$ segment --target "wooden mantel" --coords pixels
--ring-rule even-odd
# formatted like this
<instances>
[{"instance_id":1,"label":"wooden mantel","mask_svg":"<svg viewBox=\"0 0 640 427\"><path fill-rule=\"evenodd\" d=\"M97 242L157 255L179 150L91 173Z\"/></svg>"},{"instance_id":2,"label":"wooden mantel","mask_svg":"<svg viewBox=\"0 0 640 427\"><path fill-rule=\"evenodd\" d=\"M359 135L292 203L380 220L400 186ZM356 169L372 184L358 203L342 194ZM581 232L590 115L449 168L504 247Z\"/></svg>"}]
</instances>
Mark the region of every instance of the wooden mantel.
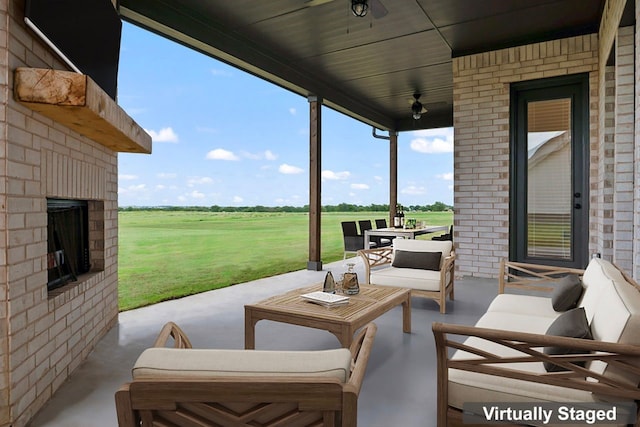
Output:
<instances>
[{"instance_id":1,"label":"wooden mantel","mask_svg":"<svg viewBox=\"0 0 640 427\"><path fill-rule=\"evenodd\" d=\"M14 75L14 94L17 101L53 120L117 152L151 153L151 137L91 79L86 75L73 72L49 69L17 68Z\"/></svg>"}]
</instances>

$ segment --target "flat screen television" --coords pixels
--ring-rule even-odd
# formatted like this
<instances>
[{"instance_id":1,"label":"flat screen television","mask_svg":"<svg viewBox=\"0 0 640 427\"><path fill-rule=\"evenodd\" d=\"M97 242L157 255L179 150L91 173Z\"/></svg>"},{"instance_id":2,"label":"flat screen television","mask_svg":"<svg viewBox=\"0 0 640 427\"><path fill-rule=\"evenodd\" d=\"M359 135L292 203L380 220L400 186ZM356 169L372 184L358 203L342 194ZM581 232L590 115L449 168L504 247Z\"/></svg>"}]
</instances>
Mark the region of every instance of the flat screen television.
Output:
<instances>
[{"instance_id":1,"label":"flat screen television","mask_svg":"<svg viewBox=\"0 0 640 427\"><path fill-rule=\"evenodd\" d=\"M117 91L117 80L122 23L118 14L110 0L27 0L25 6L25 23L42 39L74 70L89 76L112 98L116 101Z\"/></svg>"}]
</instances>

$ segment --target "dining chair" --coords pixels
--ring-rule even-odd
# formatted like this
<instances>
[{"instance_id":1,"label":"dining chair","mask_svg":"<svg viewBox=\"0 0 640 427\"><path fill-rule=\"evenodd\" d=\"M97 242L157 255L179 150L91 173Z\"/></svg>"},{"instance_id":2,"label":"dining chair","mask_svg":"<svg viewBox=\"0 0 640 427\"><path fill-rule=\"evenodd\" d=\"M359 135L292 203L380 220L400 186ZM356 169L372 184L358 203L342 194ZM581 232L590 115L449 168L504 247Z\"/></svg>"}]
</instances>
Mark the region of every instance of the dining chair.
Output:
<instances>
[{"instance_id":1,"label":"dining chair","mask_svg":"<svg viewBox=\"0 0 640 427\"><path fill-rule=\"evenodd\" d=\"M449 230L448 232L438 236L434 236L431 240L442 241L452 241L453 239L453 225L451 225Z\"/></svg>"},{"instance_id":2,"label":"dining chair","mask_svg":"<svg viewBox=\"0 0 640 427\"><path fill-rule=\"evenodd\" d=\"M363 235L358 233L357 225L355 221L345 221L341 223L342 227L343 234L344 250L344 255L343 259L346 259L347 253L357 253L357 251L361 249L365 249L364 239ZM371 243L366 249L376 246L374 242L372 246Z\"/></svg>"},{"instance_id":3,"label":"dining chair","mask_svg":"<svg viewBox=\"0 0 640 427\"><path fill-rule=\"evenodd\" d=\"M381 236L370 236L371 242L375 244L376 247L390 246L392 242L392 238ZM373 229L372 225L371 220L359 220L358 223L360 228L360 232L364 237L365 231Z\"/></svg>"},{"instance_id":4,"label":"dining chair","mask_svg":"<svg viewBox=\"0 0 640 427\"><path fill-rule=\"evenodd\" d=\"M377 219L375 220L376 228L387 228L387 223L386 219L382 218L384 219Z\"/></svg>"}]
</instances>

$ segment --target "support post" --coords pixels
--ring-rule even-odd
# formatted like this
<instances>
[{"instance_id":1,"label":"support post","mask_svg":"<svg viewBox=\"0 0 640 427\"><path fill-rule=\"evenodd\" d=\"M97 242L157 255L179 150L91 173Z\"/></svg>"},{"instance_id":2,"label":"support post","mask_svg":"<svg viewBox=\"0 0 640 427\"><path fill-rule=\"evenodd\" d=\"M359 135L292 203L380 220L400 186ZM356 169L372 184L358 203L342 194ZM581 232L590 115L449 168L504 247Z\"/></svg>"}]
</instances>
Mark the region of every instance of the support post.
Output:
<instances>
[{"instance_id":1,"label":"support post","mask_svg":"<svg viewBox=\"0 0 640 427\"><path fill-rule=\"evenodd\" d=\"M309 164L309 259L307 265L307 270L322 271L321 250L321 113L322 99L316 96L309 96L308 99L310 107L310 132L309 147L310 149Z\"/></svg>"},{"instance_id":2,"label":"support post","mask_svg":"<svg viewBox=\"0 0 640 427\"><path fill-rule=\"evenodd\" d=\"M396 215L397 195L397 174L398 158L397 154L398 140L398 131L389 131L390 138L389 143L390 150L389 157L389 222L390 226L393 226L393 219Z\"/></svg>"}]
</instances>

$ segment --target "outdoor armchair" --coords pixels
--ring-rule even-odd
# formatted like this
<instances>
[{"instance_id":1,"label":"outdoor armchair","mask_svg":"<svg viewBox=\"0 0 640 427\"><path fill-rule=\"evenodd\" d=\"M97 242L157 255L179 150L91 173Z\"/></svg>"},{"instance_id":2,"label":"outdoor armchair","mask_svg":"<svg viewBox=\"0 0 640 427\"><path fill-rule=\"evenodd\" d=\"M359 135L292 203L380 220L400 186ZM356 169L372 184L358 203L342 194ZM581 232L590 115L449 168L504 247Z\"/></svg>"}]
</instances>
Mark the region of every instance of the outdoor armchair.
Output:
<instances>
[{"instance_id":1,"label":"outdoor armchair","mask_svg":"<svg viewBox=\"0 0 640 427\"><path fill-rule=\"evenodd\" d=\"M192 349L188 338L178 326L171 322L164 326L153 347L145 350L138 359L133 369L133 380L123 385L115 394L118 423L120 427L167 425L180 426L215 426L276 425L357 427L357 406L359 394L377 327L371 322L361 330L349 349L305 351L275 351ZM165 347L173 339L173 348Z\"/></svg>"},{"instance_id":2,"label":"outdoor armchair","mask_svg":"<svg viewBox=\"0 0 640 427\"><path fill-rule=\"evenodd\" d=\"M454 271L455 255L451 241L439 241L395 238L393 242L393 247L378 248L358 251L358 255L363 258L365 269L365 284L393 286L411 288L411 296L419 296L432 299L438 303L441 313L446 313L446 298L448 294L450 300L454 300Z\"/></svg>"}]
</instances>

